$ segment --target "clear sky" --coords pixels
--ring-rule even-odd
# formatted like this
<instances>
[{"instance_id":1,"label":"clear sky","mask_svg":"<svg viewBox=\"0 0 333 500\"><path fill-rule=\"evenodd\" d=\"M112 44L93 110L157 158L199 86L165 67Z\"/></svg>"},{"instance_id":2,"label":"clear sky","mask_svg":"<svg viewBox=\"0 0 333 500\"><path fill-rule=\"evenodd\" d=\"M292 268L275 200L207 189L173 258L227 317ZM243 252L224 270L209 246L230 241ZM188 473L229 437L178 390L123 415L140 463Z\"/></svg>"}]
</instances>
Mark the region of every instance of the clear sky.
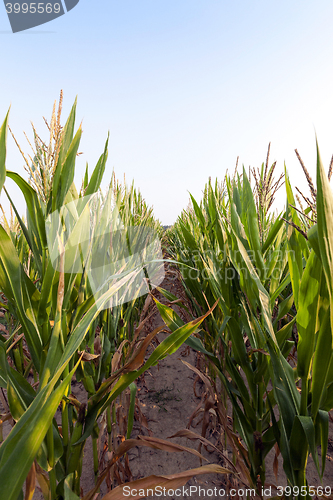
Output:
<instances>
[{"instance_id":1,"label":"clear sky","mask_svg":"<svg viewBox=\"0 0 333 500\"><path fill-rule=\"evenodd\" d=\"M222 180L226 169L233 170L238 155L245 166L259 166L265 159L268 144L271 140L271 160L277 160L280 173L285 160L293 184L303 188L305 182L294 149L298 149L309 171L315 175L315 130L317 134L324 164L327 169L333 150L333 41L332 32L333 0L308 1L287 0L80 0L79 4L67 14L47 24L25 32L12 34L4 6L0 3L0 33L1 55L0 80L0 121L4 119L7 109L11 104L10 125L27 152L29 147L24 138L23 129L30 134L30 119L39 130L45 130L41 116L49 117L60 89L64 90L64 119L68 113L76 95L78 99L77 125L83 120L83 135L76 179L80 185L86 160L92 169L102 151L108 130L110 134L109 156L104 185L108 183L113 168L120 179L125 172L128 181L134 181L163 224L172 224L188 202L188 192L199 198L209 176ZM22 162L10 137L7 168L25 175ZM7 183L22 212L24 205L9 179Z\"/></svg>"}]
</instances>

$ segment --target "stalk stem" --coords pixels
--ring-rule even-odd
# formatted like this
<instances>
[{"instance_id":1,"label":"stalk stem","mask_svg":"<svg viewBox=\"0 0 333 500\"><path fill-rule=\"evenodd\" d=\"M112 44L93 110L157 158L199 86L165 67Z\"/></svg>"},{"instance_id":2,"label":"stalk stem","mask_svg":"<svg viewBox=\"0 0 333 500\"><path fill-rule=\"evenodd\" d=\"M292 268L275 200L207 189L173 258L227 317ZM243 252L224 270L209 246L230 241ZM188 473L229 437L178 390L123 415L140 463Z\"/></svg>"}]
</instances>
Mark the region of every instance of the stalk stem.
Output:
<instances>
[{"instance_id":1,"label":"stalk stem","mask_svg":"<svg viewBox=\"0 0 333 500\"><path fill-rule=\"evenodd\" d=\"M300 414L304 416L307 416L307 410L308 390L308 381L307 377L303 377L302 380L301 402L300 410Z\"/></svg>"},{"instance_id":2,"label":"stalk stem","mask_svg":"<svg viewBox=\"0 0 333 500\"><path fill-rule=\"evenodd\" d=\"M53 428L53 423L51 423L51 425L47 432L47 442L48 458L48 462L51 469L49 472L50 485L51 489L51 499L54 500L56 497L56 476L54 467L55 463L54 456L54 449Z\"/></svg>"},{"instance_id":3,"label":"stalk stem","mask_svg":"<svg viewBox=\"0 0 333 500\"><path fill-rule=\"evenodd\" d=\"M97 480L99 465L98 455L97 438L93 437L92 441L93 445L93 454L94 466L95 480Z\"/></svg>"}]
</instances>

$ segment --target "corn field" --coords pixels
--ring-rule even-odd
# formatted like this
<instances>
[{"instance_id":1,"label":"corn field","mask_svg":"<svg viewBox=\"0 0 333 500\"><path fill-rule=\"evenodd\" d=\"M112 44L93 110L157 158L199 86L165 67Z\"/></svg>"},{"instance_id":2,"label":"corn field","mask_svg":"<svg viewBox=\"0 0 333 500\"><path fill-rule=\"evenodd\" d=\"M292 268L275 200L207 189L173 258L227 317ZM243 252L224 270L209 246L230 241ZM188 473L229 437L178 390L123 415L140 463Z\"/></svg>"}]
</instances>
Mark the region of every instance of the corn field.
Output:
<instances>
[{"instance_id":1,"label":"corn field","mask_svg":"<svg viewBox=\"0 0 333 500\"><path fill-rule=\"evenodd\" d=\"M269 453L274 455L273 469L277 479L278 456L282 461L285 486L280 498L313 498L306 471L311 456L320 485L327 466L332 467L327 458L333 394L333 195L329 183L333 165L325 172L317 146L317 176L314 184L296 150L311 191L309 198L290 184L287 170L275 181L275 164L269 165L269 152L261 168L226 174L222 183L209 180L199 201L192 198L173 226L165 231L137 189L113 177L105 193L100 188L108 157L108 141L90 176L87 165L80 189L73 183L82 130L75 130L76 101L64 126L61 126L62 96L49 121L45 120L49 140L44 142L33 126L32 154L25 154L9 127L9 112L0 130L0 190L11 202L11 221L3 214L0 231L0 500L32 499L38 485L46 500L122 499L124 485L131 484L144 490L162 485L171 490L187 483L191 477L214 472L223 480L251 488L263 499ZM153 366L185 345L197 352L198 366L188 365L204 386L203 421L199 450L150 436L131 437L137 413L137 381ZM139 446L170 452L185 451L200 458L200 467L165 476L154 475L121 483L116 471L128 470L128 452ZM209 444L206 423L213 413L219 432L216 446L231 453L223 463L202 464L201 444ZM6 161L7 135L11 133L23 157L28 180L10 169ZM80 485L87 440L92 440L95 487L84 494ZM168 265L176 271L185 294L180 298L163 288L164 268ZM27 207L25 216L21 217L6 185L6 178L12 179L22 192ZM148 298L159 312L163 325L146 334ZM286 191L286 208L278 214L272 207L277 189ZM80 402L72 392L73 384L80 384L87 397ZM174 304L186 311L186 321L175 311ZM169 333L162 342L155 341L162 330ZM323 486L322 495L328 499L333 493ZM2 430L6 423L11 429L4 440ZM107 443L102 454L100 443L104 435ZM156 290L166 299L164 304L156 297ZM108 491L102 497L101 488L106 482Z\"/></svg>"}]
</instances>

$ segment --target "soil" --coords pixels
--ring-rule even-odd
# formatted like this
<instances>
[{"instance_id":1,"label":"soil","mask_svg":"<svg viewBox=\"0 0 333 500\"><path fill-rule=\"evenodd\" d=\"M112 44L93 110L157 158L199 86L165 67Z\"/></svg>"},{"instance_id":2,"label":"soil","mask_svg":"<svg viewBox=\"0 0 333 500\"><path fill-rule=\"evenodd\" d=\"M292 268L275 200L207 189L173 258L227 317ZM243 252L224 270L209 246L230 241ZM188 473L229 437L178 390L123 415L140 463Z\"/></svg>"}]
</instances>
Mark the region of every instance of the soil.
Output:
<instances>
[{"instance_id":1,"label":"soil","mask_svg":"<svg viewBox=\"0 0 333 500\"><path fill-rule=\"evenodd\" d=\"M197 365L197 354L189 347L183 345L178 351L162 360L158 365L149 370L138 384L140 406L148 422L152 435L159 438L166 439L180 431L186 429L191 416L197 409L202 399L194 394L196 374L183 363L183 360L193 366ZM196 457L185 452L179 453L168 453L163 451L141 448L136 452L136 459L130 463L134 478L152 475L167 475L199 467L208 463L213 463L226 466L223 455L215 451L208 452L203 446L200 452L210 462L205 462ZM200 486L206 490L222 487L225 483L224 476L218 475L207 474L192 478L186 486ZM178 297L185 296L177 275L168 268L164 282L161 286ZM191 448L198 449L198 442L182 438L173 438L169 441ZM157 310L152 316L147 330L150 331L164 324ZM190 429L200 435L201 431L201 418L195 418ZM183 310L174 305L175 312L185 321L192 319L186 315ZM158 292L153 293L160 302L167 304L167 300ZM159 332L158 337L159 343L167 337L167 333ZM196 392L203 392L202 383L196 385ZM133 433L143 433L137 425ZM199 494L192 494L191 498L195 500L199 498ZM216 442L216 436L210 436L212 443Z\"/></svg>"},{"instance_id":2,"label":"soil","mask_svg":"<svg viewBox=\"0 0 333 500\"><path fill-rule=\"evenodd\" d=\"M165 358L137 381L138 393L138 401L143 416L135 421L131 438L143 435L166 439L187 427L192 415L199 408L204 390L203 384L197 381L197 375L185 365L183 361L195 366L200 362L197 353L185 345L184 346L175 353ZM232 458L230 450L214 451L203 446L200 451L209 462L200 463L200 458L185 452L173 453L147 448L135 448L129 452L129 466L134 480L151 475L167 475L198 467L207 463L219 464L228 468L226 457ZM230 476L212 474L193 477L186 485L207 490L225 488L230 482ZM94 485L94 477L91 439L86 442L81 485L85 495ZM273 463L275 455L274 450L267 456L266 483L284 486L286 482L282 467L281 455L279 458L278 479L273 472ZM328 452L325 473L322 485L333 487L333 424L330 420ZM162 287L179 297L185 296L176 272L168 267ZM146 334L164 324L157 310L152 310L153 304L148 299L146 314L153 313L146 325ZM308 483L316 487L321 484L310 456L308 467ZM198 442L182 438L171 438L169 441L198 450ZM218 433L212 424L205 438L220 446ZM85 392L79 384L75 383L71 389L79 401L84 402ZM201 431L200 410L198 415L192 422L190 429L200 435ZM172 306L185 322L191 319L179 307ZM43 500L43 496L37 487L33 500ZM168 301L156 290L154 294L163 304ZM162 341L168 334L162 331L157 336L158 342ZM10 428L7 421L4 425L4 438L8 433ZM107 492L104 482L99 499ZM199 493L192 493L191 498L195 500L199 498ZM177 496L168 497L176 500ZM214 495L210 498L220 498ZM3 410L0 401L0 410Z\"/></svg>"}]
</instances>

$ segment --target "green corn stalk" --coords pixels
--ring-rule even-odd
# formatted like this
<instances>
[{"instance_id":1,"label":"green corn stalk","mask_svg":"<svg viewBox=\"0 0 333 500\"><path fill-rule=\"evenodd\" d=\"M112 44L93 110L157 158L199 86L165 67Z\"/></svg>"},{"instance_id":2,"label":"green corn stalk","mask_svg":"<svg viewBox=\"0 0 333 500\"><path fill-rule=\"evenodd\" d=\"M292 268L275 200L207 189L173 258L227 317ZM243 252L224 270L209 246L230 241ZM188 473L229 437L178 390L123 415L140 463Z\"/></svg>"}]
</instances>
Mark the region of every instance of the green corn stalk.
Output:
<instances>
[{"instance_id":1,"label":"green corn stalk","mask_svg":"<svg viewBox=\"0 0 333 500\"><path fill-rule=\"evenodd\" d=\"M200 332L206 356L224 385L233 406L235 427L246 445L253 484L258 473L264 483L264 463L267 452L277 442L281 451L284 469L289 483L300 492L306 487L306 467L308 455L312 455L320 477L324 474L328 434L328 411L333 407L331 300L331 240L333 204L332 194L318 154L317 177L317 225L295 210L295 202L289 180L286 173L287 211L275 218L269 217L265 207L257 208L246 174L233 180L226 178L227 196L209 183L206 187L204 198L200 205L192 198L192 208L183 213L169 234L169 251L174 258L184 264L180 268L185 288L196 313L206 310L204 306L219 298L219 307L205 324L207 333ZM285 358L296 341L290 341L296 323L299 339L297 347L297 376ZM317 450L321 445L322 463L320 468ZM277 404L280 416L277 421L273 412ZM245 386L240 370L244 372L247 382ZM283 220L291 221L294 225L283 225ZM194 276L186 265L198 271ZM243 344L246 335L249 346ZM267 390L271 380L273 389ZM308 241L303 237L307 231ZM295 231L295 226L304 232ZM259 179L259 186L265 184Z\"/></svg>"},{"instance_id":2,"label":"green corn stalk","mask_svg":"<svg viewBox=\"0 0 333 500\"><path fill-rule=\"evenodd\" d=\"M5 164L7 117L0 133L0 178L10 177L21 189L27 203L27 224L19 215L13 203L13 208L21 229L19 240L0 226L0 288L8 300L8 309L22 329L30 360L24 373L16 370L8 364L7 353L14 339L14 332L8 339L0 338L0 385L7 389L10 410L16 424L0 450L0 483L6 485L0 495L9 500L18 499L24 481L35 458L39 467L49 474L49 483L45 482L43 474L37 473L45 488L49 488L52 500L79 494L83 452L86 439L97 431L96 423L101 414L113 407L115 401L145 370L182 345L207 315L180 328L171 335L144 361L149 341L133 340L144 298L134 296L132 301L109 309L110 300L120 294L120 287L134 279L139 268L122 277L95 301L90 284L84 273L64 272L66 262L61 261L59 271L53 268L50 255L55 249L49 247L46 235L46 222L49 215L63 205L97 192L104 173L107 156L107 143L90 179L86 170L82 189L79 194L73 182L76 156L81 136L81 130L74 132L76 108L75 102L55 150L53 172L46 163L48 156L44 145L40 144L30 172L33 185L14 172L6 171ZM134 186L128 188L117 183L114 176L106 196L98 195L95 213L97 227L102 228L107 222L107 206L105 202L113 193L123 226L131 225L137 228L137 236L132 243L134 252L147 228L160 232L160 225ZM89 394L88 409L78 408L70 393L70 384L74 374L85 383ZM124 365L115 374L111 373L112 356L122 341L128 339L129 343L124 352ZM58 427L53 415L61 402L62 409L62 432ZM76 215L74 230L78 232L86 220L83 212ZM31 368L36 376L37 388L33 388L26 379ZM133 389L128 424L128 436L133 424ZM101 354L94 356L95 339L99 339ZM26 254L31 256L29 270L25 266ZM88 251L95 252L96 240ZM96 337L96 328L99 324L100 334ZM62 242L55 239L55 244L62 246ZM88 348L91 352L78 354Z\"/></svg>"},{"instance_id":3,"label":"green corn stalk","mask_svg":"<svg viewBox=\"0 0 333 500\"><path fill-rule=\"evenodd\" d=\"M319 475L322 478L325 469L328 434L328 412L333 407L332 388L333 379L332 360L332 325L331 321L332 269L330 260L332 241L332 221L333 198L327 177L324 171L317 145L317 224L313 225L308 233L309 249L309 256L298 283L295 279L293 285L298 290L297 325L299 337L298 350L297 373L301 383L301 397L294 397L291 392L286 391L290 412L283 417L285 433L283 437L284 465L288 478L292 484L300 488L307 486L306 475L306 466L309 453L311 453ZM317 445L321 446L322 463L320 468L317 450ZM275 366L275 377L281 377L281 367ZM295 383L290 370L286 365L285 369L291 373L287 376ZM283 402L276 396L282 413ZM277 356L274 352L272 360Z\"/></svg>"},{"instance_id":4,"label":"green corn stalk","mask_svg":"<svg viewBox=\"0 0 333 500\"><path fill-rule=\"evenodd\" d=\"M283 238L284 224L281 216L274 218L270 217L265 207L258 215L254 195L244 170L242 180L226 178L226 189L222 193L216 181L214 189L209 181L205 189L205 195L200 205L191 197L193 211L188 211L180 217L171 234L171 254L177 260L197 270L197 275L184 266L180 266L184 284L190 298L194 297L193 306L197 313L219 298L219 307L206 323L206 330L210 333L201 337L205 350L211 354L206 355L220 379L233 405L235 427L246 445L252 482L256 487L258 475L263 485L265 480L265 457L276 441L271 422L271 405L275 405L273 393L267 389L270 381L269 358L267 350L266 330L287 356L292 345L288 342L295 319L291 309L293 304L287 261L287 245ZM278 309L275 319L272 324L272 308ZM241 369L245 374L247 386L240 374ZM244 339L246 335L250 346L246 347ZM291 315L291 320L285 320L287 314Z\"/></svg>"}]
</instances>

